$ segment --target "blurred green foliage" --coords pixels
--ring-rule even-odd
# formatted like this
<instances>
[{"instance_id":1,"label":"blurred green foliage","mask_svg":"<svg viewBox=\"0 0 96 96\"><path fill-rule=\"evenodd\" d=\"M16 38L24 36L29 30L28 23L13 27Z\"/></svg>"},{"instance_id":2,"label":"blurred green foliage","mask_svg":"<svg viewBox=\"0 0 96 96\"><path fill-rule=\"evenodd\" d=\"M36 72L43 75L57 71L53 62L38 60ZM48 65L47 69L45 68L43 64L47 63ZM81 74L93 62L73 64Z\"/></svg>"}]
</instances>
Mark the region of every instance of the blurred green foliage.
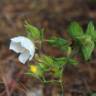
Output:
<instances>
[{"instance_id":1,"label":"blurred green foliage","mask_svg":"<svg viewBox=\"0 0 96 96\"><path fill-rule=\"evenodd\" d=\"M95 44L96 40L96 32L94 28L93 22L89 22L86 32L83 31L80 25L76 22L72 22L69 27L69 34L77 43L78 41L78 46L79 46L82 52L83 56L85 60L89 60L91 57L93 51L95 47L96 42Z\"/></svg>"}]
</instances>

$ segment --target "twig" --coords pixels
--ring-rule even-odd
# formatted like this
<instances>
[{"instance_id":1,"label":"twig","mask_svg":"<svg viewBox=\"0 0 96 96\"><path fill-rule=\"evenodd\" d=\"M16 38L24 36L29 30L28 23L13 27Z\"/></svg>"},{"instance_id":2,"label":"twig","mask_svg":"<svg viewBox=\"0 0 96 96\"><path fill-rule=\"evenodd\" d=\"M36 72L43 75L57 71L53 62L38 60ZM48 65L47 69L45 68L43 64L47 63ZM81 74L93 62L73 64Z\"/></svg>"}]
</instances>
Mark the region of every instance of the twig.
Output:
<instances>
[{"instance_id":1,"label":"twig","mask_svg":"<svg viewBox=\"0 0 96 96\"><path fill-rule=\"evenodd\" d=\"M60 83L62 94L61 92L61 96L64 96L64 92L63 81L61 81Z\"/></svg>"},{"instance_id":2,"label":"twig","mask_svg":"<svg viewBox=\"0 0 96 96\"><path fill-rule=\"evenodd\" d=\"M9 90L8 86L7 85L5 77L2 77L3 81L4 82L7 95L7 96L11 96Z\"/></svg>"}]
</instances>

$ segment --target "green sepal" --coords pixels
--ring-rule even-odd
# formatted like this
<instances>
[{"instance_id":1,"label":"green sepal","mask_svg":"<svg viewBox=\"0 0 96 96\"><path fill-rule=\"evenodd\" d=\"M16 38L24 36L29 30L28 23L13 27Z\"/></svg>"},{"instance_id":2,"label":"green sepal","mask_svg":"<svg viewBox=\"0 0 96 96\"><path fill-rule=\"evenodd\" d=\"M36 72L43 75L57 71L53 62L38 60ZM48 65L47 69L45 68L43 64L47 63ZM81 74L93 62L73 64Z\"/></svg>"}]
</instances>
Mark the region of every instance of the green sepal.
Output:
<instances>
[{"instance_id":1,"label":"green sepal","mask_svg":"<svg viewBox=\"0 0 96 96\"><path fill-rule=\"evenodd\" d=\"M75 38L80 37L84 35L82 27L76 22L72 22L69 27L68 29L70 29L68 31L70 36L74 39L77 39Z\"/></svg>"}]
</instances>

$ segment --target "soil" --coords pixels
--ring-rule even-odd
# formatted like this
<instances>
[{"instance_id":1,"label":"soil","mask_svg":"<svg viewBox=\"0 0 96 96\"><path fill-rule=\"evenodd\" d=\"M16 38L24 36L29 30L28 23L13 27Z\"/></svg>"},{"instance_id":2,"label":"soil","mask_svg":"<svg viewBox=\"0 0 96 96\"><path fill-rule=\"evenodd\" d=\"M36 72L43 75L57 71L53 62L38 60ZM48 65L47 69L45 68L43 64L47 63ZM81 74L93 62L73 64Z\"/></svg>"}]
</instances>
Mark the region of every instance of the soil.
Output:
<instances>
[{"instance_id":1,"label":"soil","mask_svg":"<svg viewBox=\"0 0 96 96\"><path fill-rule=\"evenodd\" d=\"M70 22L75 20L79 22L83 27L85 30L87 25L90 20L94 21L95 26L96 24L96 2L91 2L91 0L0 0L0 96L42 96L43 92L45 96L59 96L60 90L60 86L57 84L42 84L37 80L31 77L27 77L24 73L27 69L26 65L24 65L20 64L17 58L17 55L13 54L15 53L9 50L10 37L11 38L20 35L26 35L26 33L24 29L24 21L27 20L33 24L34 25L40 28L44 28L46 33L45 32L46 38L48 38L52 36L58 36L68 38L67 34L67 28L70 23ZM65 70L64 71L64 80L63 84L64 88L64 96L92 96L92 93L95 93L96 91L96 49L93 53L92 61L88 62L84 62L80 61L80 63L77 67L71 66L66 66ZM44 48L44 52L49 55L58 56L63 55L55 49L48 47L50 46L45 46Z\"/></svg>"}]
</instances>

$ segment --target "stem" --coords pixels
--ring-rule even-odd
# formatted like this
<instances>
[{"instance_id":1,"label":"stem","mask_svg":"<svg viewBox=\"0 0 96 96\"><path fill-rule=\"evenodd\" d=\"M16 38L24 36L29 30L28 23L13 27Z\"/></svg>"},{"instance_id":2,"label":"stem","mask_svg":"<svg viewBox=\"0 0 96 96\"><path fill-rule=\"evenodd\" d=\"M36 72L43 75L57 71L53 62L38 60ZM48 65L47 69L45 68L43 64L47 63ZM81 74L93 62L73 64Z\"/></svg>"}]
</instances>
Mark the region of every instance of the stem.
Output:
<instances>
[{"instance_id":1,"label":"stem","mask_svg":"<svg viewBox=\"0 0 96 96\"><path fill-rule=\"evenodd\" d=\"M61 96L64 96L64 90L63 83L62 79L60 83L62 94L61 92Z\"/></svg>"},{"instance_id":2,"label":"stem","mask_svg":"<svg viewBox=\"0 0 96 96\"><path fill-rule=\"evenodd\" d=\"M61 87L61 92L62 90L61 96L64 96L64 93L63 82L62 80L53 80L47 81L45 80L42 82L47 83L55 83L53 82L58 83L59 83Z\"/></svg>"},{"instance_id":3,"label":"stem","mask_svg":"<svg viewBox=\"0 0 96 96\"><path fill-rule=\"evenodd\" d=\"M62 90L61 96L64 96L64 91L63 82L62 78L63 80L62 75L63 77L63 69L64 65L61 70L62 72L61 73L60 80L61 92Z\"/></svg>"},{"instance_id":4,"label":"stem","mask_svg":"<svg viewBox=\"0 0 96 96\"><path fill-rule=\"evenodd\" d=\"M62 69L62 73L60 79L61 80L51 80L49 81L45 80L44 76L42 79L43 79L43 83L55 83L53 82L58 83L59 83L61 87L61 92L62 90L61 96L64 96L64 90L62 77L63 73L63 67ZM40 41L35 41L35 43L40 43L40 50L42 53L42 43L45 42L54 41L52 40L44 40ZM69 54L68 55L69 57Z\"/></svg>"},{"instance_id":5,"label":"stem","mask_svg":"<svg viewBox=\"0 0 96 96\"><path fill-rule=\"evenodd\" d=\"M52 40L45 40L47 39L41 41L43 42L54 41ZM40 43L42 42L38 40L36 41L34 42L36 43Z\"/></svg>"},{"instance_id":6,"label":"stem","mask_svg":"<svg viewBox=\"0 0 96 96\"><path fill-rule=\"evenodd\" d=\"M44 83L55 83L53 82L57 83L60 83L60 81L56 80L51 80L49 81L44 81Z\"/></svg>"}]
</instances>

